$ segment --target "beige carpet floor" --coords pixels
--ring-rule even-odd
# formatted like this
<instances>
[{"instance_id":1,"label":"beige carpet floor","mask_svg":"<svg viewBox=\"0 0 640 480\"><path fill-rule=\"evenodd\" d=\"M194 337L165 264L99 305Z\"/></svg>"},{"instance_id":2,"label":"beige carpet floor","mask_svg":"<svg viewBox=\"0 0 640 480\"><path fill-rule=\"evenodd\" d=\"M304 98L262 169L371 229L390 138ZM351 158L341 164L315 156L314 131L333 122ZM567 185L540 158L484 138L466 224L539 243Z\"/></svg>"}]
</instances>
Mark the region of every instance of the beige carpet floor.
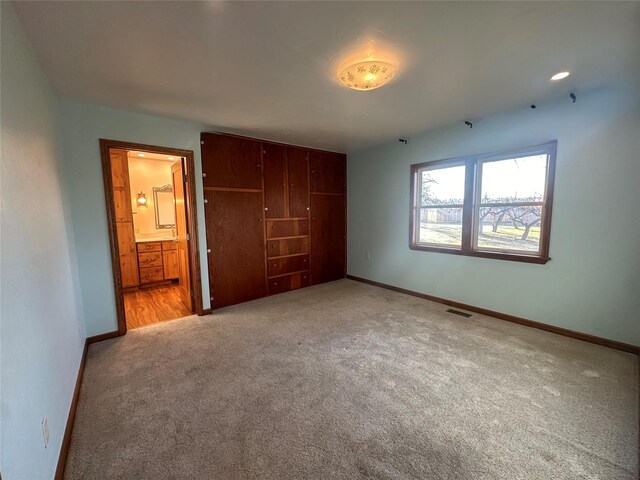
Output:
<instances>
[{"instance_id":1,"label":"beige carpet floor","mask_svg":"<svg viewBox=\"0 0 640 480\"><path fill-rule=\"evenodd\" d=\"M638 479L638 359L632 355L476 314L467 319L447 313L445 306L348 280L342 280L224 309L210 316L186 318L136 330L123 337L90 346L65 477L72 479L619 479Z\"/></svg>"}]
</instances>

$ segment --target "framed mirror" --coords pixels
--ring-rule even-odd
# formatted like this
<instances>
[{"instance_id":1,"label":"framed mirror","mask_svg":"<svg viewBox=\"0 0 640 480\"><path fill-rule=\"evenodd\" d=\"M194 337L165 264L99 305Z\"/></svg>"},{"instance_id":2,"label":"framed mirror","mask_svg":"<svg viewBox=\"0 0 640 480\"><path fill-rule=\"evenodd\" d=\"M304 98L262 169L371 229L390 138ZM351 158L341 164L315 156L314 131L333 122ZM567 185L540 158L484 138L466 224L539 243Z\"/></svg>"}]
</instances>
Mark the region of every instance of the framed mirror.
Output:
<instances>
[{"instance_id":1,"label":"framed mirror","mask_svg":"<svg viewBox=\"0 0 640 480\"><path fill-rule=\"evenodd\" d=\"M153 187L154 206L155 212L156 229L168 229L175 228L175 211L173 189L172 185L168 184L160 187Z\"/></svg>"}]
</instances>

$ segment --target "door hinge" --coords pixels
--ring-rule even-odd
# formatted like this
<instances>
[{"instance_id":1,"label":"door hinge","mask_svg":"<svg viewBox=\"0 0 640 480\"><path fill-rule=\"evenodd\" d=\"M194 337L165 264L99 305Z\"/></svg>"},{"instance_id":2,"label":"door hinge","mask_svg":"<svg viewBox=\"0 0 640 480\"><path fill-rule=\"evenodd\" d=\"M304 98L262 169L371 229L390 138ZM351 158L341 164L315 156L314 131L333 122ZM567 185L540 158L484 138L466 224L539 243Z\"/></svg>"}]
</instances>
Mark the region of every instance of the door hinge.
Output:
<instances>
[{"instance_id":1,"label":"door hinge","mask_svg":"<svg viewBox=\"0 0 640 480\"><path fill-rule=\"evenodd\" d=\"M190 234L187 233L186 236L186 240L189 241L190 239Z\"/></svg>"},{"instance_id":2,"label":"door hinge","mask_svg":"<svg viewBox=\"0 0 640 480\"><path fill-rule=\"evenodd\" d=\"M188 183L188 179L186 173L185 175L184 173L183 178L184 183Z\"/></svg>"}]
</instances>

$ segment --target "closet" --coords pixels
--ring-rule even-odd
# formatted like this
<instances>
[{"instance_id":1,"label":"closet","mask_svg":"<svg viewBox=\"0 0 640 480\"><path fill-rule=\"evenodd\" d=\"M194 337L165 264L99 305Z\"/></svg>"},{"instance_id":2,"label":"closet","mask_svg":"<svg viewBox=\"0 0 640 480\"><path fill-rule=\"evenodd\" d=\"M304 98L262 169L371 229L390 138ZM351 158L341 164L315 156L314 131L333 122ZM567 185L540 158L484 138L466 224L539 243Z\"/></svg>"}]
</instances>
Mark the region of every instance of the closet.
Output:
<instances>
[{"instance_id":1,"label":"closet","mask_svg":"<svg viewBox=\"0 0 640 480\"><path fill-rule=\"evenodd\" d=\"M132 214L127 151L119 149L110 149L111 173L113 189L113 199L115 211L118 248L120 268L123 288L137 287L139 283L138 278L139 274L137 253Z\"/></svg>"},{"instance_id":2,"label":"closet","mask_svg":"<svg viewBox=\"0 0 640 480\"><path fill-rule=\"evenodd\" d=\"M262 297L345 277L346 236L345 155L225 134L202 133L201 141L208 262L212 308L215 309Z\"/></svg>"}]
</instances>

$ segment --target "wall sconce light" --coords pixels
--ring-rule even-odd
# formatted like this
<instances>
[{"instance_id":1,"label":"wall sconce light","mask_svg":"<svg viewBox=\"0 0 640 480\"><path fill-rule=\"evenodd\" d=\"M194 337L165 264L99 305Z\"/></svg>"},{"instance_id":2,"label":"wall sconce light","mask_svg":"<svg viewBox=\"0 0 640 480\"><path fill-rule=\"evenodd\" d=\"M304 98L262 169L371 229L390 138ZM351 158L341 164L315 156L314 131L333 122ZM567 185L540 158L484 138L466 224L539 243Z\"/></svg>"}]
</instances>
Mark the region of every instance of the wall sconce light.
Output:
<instances>
[{"instance_id":1,"label":"wall sconce light","mask_svg":"<svg viewBox=\"0 0 640 480\"><path fill-rule=\"evenodd\" d=\"M147 201L145 193L142 191L140 191L137 195L137 202L138 206L147 206Z\"/></svg>"}]
</instances>

